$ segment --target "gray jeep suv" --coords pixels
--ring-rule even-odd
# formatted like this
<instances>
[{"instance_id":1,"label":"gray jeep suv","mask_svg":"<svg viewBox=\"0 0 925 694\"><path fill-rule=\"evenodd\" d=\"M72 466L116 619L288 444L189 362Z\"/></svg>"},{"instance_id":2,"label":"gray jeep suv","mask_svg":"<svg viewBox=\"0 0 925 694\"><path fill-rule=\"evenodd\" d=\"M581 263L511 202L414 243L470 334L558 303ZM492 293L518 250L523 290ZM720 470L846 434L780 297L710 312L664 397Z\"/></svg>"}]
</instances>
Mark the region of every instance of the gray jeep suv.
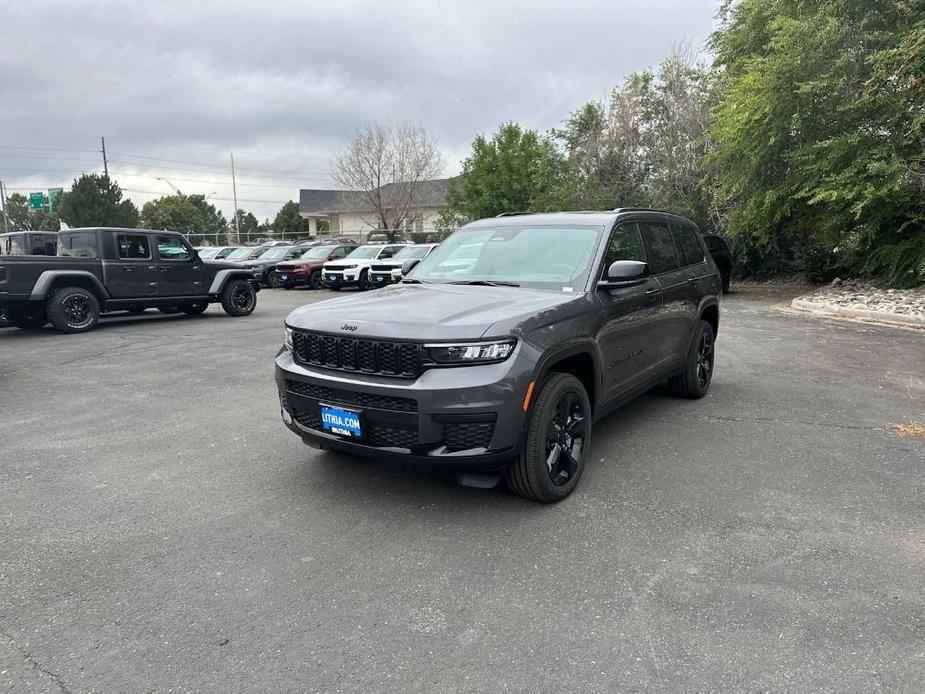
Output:
<instances>
[{"instance_id":1,"label":"gray jeep suv","mask_svg":"<svg viewBox=\"0 0 925 694\"><path fill-rule=\"evenodd\" d=\"M455 232L399 283L376 293L337 298L296 309L286 319L285 344L276 357L276 377L284 423L310 446L448 465L477 481L504 478L513 493L544 502L560 501L576 487L588 458L593 420L666 379L672 392L691 399L705 396L711 381L719 316L720 276L696 226L688 219L665 212L624 208L609 212L508 215L473 222Z\"/></svg>"}]
</instances>

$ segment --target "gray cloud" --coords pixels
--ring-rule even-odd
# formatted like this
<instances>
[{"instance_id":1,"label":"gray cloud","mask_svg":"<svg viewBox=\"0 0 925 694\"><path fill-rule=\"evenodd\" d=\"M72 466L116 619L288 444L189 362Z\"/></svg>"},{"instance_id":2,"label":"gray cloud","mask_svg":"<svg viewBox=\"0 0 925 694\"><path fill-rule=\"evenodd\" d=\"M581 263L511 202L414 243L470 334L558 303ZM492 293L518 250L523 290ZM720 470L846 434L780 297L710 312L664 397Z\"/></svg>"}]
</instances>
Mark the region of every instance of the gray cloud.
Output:
<instances>
[{"instance_id":1,"label":"gray cloud","mask_svg":"<svg viewBox=\"0 0 925 694\"><path fill-rule=\"evenodd\" d=\"M491 132L507 119L540 129L552 128L585 100L602 97L628 73L658 62L676 44L686 41L700 47L711 29L715 2L664 0L483 1L206 3L178 2L137 3L64 1L22 3L6 10L0 50L0 177L15 189L64 184L97 161L95 133L106 136L117 179L138 202L170 191L156 176L167 177L185 192L215 192L215 199L232 197L225 164L232 149L241 170L238 194L243 206L267 217L302 187L330 185L328 161L357 127L376 122L419 121L437 136L448 157L448 173L454 172L476 132ZM9 145L85 150L90 152L12 150ZM217 200L224 211L231 213L231 202Z\"/></svg>"}]
</instances>

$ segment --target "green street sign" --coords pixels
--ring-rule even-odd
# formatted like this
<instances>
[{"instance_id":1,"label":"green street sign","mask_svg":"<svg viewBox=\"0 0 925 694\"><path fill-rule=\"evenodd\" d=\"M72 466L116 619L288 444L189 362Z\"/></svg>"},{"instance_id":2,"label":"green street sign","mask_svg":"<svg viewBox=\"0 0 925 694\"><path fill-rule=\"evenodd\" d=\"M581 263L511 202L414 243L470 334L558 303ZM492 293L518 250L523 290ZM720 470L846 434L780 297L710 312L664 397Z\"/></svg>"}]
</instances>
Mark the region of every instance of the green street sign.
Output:
<instances>
[{"instance_id":1,"label":"green street sign","mask_svg":"<svg viewBox=\"0 0 925 694\"><path fill-rule=\"evenodd\" d=\"M34 210L39 211L44 209L45 205L45 198L44 193L40 192L32 192L29 196L30 207Z\"/></svg>"},{"instance_id":2,"label":"green street sign","mask_svg":"<svg viewBox=\"0 0 925 694\"><path fill-rule=\"evenodd\" d=\"M56 213L57 202L58 196L63 193L63 188L48 189L48 193L49 213Z\"/></svg>"}]
</instances>

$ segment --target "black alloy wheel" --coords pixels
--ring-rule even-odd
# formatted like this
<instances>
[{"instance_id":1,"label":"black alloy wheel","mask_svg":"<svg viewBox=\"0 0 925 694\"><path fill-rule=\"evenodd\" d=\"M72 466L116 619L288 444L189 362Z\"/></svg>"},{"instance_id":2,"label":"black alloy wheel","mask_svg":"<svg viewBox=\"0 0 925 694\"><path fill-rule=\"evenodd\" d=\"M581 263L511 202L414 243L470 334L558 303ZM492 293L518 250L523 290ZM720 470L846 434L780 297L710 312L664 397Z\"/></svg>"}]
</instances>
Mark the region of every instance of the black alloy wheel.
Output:
<instances>
[{"instance_id":1,"label":"black alloy wheel","mask_svg":"<svg viewBox=\"0 0 925 694\"><path fill-rule=\"evenodd\" d=\"M566 485L575 475L581 466L584 452L588 425L587 416L581 400L574 391L565 391L555 405L554 413L548 424L546 436L546 461L547 473L552 484L559 487Z\"/></svg>"},{"instance_id":2,"label":"black alloy wheel","mask_svg":"<svg viewBox=\"0 0 925 694\"><path fill-rule=\"evenodd\" d=\"M309 283L309 288L313 290L317 290L322 288L323 286L322 274L320 270L316 270L310 274Z\"/></svg>"}]
</instances>

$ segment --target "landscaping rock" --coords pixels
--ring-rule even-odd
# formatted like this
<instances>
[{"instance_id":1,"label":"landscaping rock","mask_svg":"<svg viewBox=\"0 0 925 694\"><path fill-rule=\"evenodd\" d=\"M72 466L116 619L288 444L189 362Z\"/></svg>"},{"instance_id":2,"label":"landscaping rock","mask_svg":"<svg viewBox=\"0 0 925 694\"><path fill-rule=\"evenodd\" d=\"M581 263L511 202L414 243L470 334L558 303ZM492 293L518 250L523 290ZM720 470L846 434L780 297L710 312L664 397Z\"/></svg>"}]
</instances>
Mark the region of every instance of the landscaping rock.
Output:
<instances>
[{"instance_id":1,"label":"landscaping rock","mask_svg":"<svg viewBox=\"0 0 925 694\"><path fill-rule=\"evenodd\" d=\"M817 314L925 328L925 287L907 290L883 289L855 280L844 280L837 278L827 286L805 295L798 297L791 302L792 308Z\"/></svg>"}]
</instances>

